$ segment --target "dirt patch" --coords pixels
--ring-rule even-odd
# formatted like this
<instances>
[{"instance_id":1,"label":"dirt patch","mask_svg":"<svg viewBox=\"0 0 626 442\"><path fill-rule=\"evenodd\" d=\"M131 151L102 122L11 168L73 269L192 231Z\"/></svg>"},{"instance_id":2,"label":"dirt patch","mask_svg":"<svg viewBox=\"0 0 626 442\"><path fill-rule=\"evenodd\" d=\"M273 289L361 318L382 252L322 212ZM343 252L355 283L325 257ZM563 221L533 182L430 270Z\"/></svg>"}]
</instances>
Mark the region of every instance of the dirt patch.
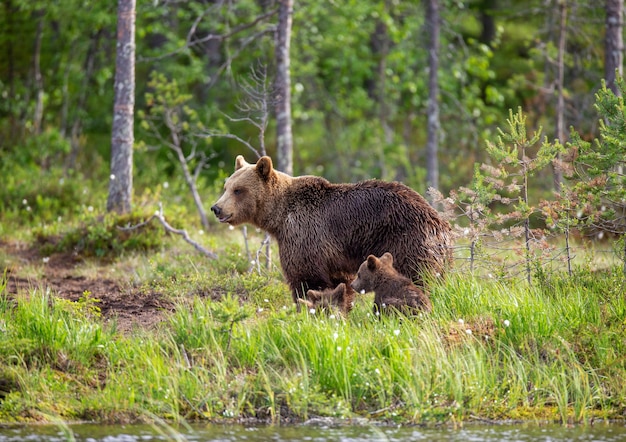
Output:
<instances>
[{"instance_id":1,"label":"dirt patch","mask_svg":"<svg viewBox=\"0 0 626 442\"><path fill-rule=\"evenodd\" d=\"M36 289L49 290L56 296L73 301L80 299L88 291L91 297L101 300L98 304L105 322L116 321L117 330L123 333L130 333L137 328L151 328L162 321L166 312L173 310L173 303L158 292L145 291L135 287L126 287L113 280L104 278L90 278L75 275L75 269L83 260L72 254L55 254L46 259L45 265L37 249L21 249L15 246L0 243L0 248L7 254L15 258L18 264L8 269L6 293L10 296L20 293L29 293ZM42 274L35 277L25 276L22 270L28 264L42 264Z\"/></svg>"}]
</instances>

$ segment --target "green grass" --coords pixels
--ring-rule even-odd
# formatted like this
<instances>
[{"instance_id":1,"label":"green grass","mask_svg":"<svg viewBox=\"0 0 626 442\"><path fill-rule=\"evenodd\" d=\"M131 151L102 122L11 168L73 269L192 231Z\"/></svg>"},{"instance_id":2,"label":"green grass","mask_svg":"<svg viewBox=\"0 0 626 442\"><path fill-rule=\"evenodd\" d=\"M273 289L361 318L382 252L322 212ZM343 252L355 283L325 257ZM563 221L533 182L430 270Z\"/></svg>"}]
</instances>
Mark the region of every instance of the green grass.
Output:
<instances>
[{"instance_id":1,"label":"green grass","mask_svg":"<svg viewBox=\"0 0 626 442\"><path fill-rule=\"evenodd\" d=\"M52 415L68 419L147 419L151 415L170 420L208 420L253 417L275 421L287 419L303 420L312 416L365 417L405 423L444 422L477 418L547 419L565 422L583 422L595 417L614 418L621 416L626 398L626 331L626 303L622 278L617 270L599 275L580 271L575 279L555 277L552 287L528 287L523 283L499 283L454 275L433 290L433 314L412 320L400 317L375 318L371 313L371 296L362 296L348 319L295 312L285 287L258 276L238 276L219 302L205 296L180 297L176 309L158 331L122 336L100 322L89 301L77 306L35 290L30 296L11 300L0 294L0 376L10 391L0 399L0 420L7 421ZM263 308L269 296L274 308ZM248 294L246 302L239 302L243 293Z\"/></svg>"}]
</instances>

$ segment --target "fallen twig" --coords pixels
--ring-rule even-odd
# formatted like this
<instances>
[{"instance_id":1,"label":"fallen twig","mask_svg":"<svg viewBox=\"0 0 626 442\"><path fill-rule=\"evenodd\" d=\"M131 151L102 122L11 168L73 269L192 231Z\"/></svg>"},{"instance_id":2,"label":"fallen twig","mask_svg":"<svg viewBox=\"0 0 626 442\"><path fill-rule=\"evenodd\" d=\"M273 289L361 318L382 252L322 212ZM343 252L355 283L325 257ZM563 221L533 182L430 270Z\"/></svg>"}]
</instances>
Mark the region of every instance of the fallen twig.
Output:
<instances>
[{"instance_id":1,"label":"fallen twig","mask_svg":"<svg viewBox=\"0 0 626 442\"><path fill-rule=\"evenodd\" d=\"M160 222L167 232L182 236L185 241L193 246L198 251L207 257L213 259L217 259L217 254L208 250L195 241L191 239L186 230L173 228L164 218L162 203L159 203L159 209L149 218L143 222L133 226L122 227L118 226L118 230L128 231L135 230L145 226L150 223L153 219L157 219Z\"/></svg>"}]
</instances>

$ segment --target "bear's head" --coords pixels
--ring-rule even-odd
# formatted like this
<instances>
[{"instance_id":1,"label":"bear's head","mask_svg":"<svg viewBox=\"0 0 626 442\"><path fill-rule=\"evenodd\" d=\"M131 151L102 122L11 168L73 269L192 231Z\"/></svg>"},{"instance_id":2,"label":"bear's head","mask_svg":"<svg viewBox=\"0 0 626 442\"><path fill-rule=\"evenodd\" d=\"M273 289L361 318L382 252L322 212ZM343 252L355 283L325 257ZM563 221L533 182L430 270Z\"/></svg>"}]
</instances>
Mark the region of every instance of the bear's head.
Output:
<instances>
[{"instance_id":1,"label":"bear's head","mask_svg":"<svg viewBox=\"0 0 626 442\"><path fill-rule=\"evenodd\" d=\"M397 272L393 266L393 256L388 251L379 258L373 255L369 255L367 259L362 263L357 273L356 279L350 284L355 291L362 293L374 291L379 287L381 282L384 282L390 274L397 274Z\"/></svg>"},{"instance_id":2,"label":"bear's head","mask_svg":"<svg viewBox=\"0 0 626 442\"><path fill-rule=\"evenodd\" d=\"M346 299L348 289L345 283L340 283L335 289L327 289L319 291L311 289L307 291L305 300L301 298L297 301L304 305L309 309L318 310L338 309L343 310Z\"/></svg>"},{"instance_id":3,"label":"bear's head","mask_svg":"<svg viewBox=\"0 0 626 442\"><path fill-rule=\"evenodd\" d=\"M225 182L223 194L210 209L222 223L228 223L232 225L237 225L248 222L254 224L272 193L276 189L280 176L286 175L275 170L270 157L264 156L259 159L256 164L247 163L242 155L238 155L235 162L235 171Z\"/></svg>"}]
</instances>

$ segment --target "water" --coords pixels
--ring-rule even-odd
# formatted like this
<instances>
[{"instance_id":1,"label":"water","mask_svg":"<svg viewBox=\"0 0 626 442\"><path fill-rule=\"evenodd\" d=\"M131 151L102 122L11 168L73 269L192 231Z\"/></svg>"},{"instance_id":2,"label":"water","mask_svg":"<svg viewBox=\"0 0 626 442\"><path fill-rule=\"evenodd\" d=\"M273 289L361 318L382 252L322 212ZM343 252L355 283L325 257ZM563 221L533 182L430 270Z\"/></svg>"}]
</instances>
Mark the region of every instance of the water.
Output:
<instances>
[{"instance_id":1,"label":"water","mask_svg":"<svg viewBox=\"0 0 626 442\"><path fill-rule=\"evenodd\" d=\"M236 441L259 442L263 441L282 442L295 441L318 442L391 442L426 441L479 442L487 441L512 442L602 441L609 442L626 441L626 424L598 424L591 426L566 427L555 425L496 425L490 426L468 425L458 429L446 427L438 428L406 427L340 426L336 427L322 426L255 426L249 427L237 425L208 425L174 428L163 426L131 425L125 426L119 425L113 426L85 424L67 426L35 425L0 428L0 442L63 442L67 441L94 442L139 442L162 441L193 442L227 442Z\"/></svg>"}]
</instances>

